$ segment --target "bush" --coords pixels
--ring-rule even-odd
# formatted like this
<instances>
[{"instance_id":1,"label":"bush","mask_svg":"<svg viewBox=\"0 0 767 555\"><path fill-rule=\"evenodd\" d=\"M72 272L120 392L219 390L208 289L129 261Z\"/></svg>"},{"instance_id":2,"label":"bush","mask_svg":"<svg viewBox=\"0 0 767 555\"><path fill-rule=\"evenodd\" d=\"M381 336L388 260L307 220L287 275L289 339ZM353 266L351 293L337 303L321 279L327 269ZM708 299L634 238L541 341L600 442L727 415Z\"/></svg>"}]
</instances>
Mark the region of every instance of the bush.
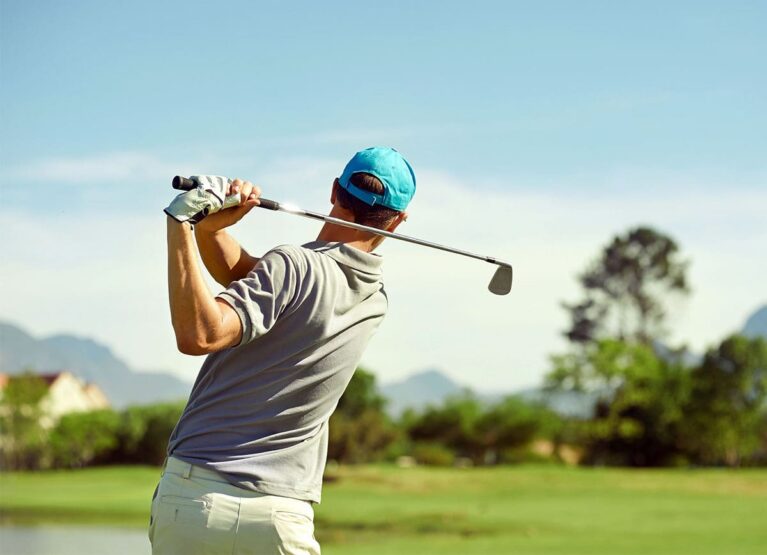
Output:
<instances>
[{"instance_id":1,"label":"bush","mask_svg":"<svg viewBox=\"0 0 767 555\"><path fill-rule=\"evenodd\" d=\"M546 408L512 396L490 406L484 406L476 399L468 395L449 399L442 406L428 408L419 414L410 412L402 419L411 440L417 443L429 445L439 445L456 457L468 458L473 464L494 464L506 461L502 455L505 450L523 449L535 439L541 437L557 438L562 435L563 426L561 418Z\"/></svg>"},{"instance_id":2,"label":"bush","mask_svg":"<svg viewBox=\"0 0 767 555\"><path fill-rule=\"evenodd\" d=\"M452 450L441 444L437 443L428 443L421 442L413 444L412 455L417 463L430 466L451 466L455 463L456 457Z\"/></svg>"},{"instance_id":3,"label":"bush","mask_svg":"<svg viewBox=\"0 0 767 555\"><path fill-rule=\"evenodd\" d=\"M165 460L169 438L184 409L185 403L162 403L150 405L130 407L120 414L120 424L117 433L118 446L110 455L109 462L118 463L161 465Z\"/></svg>"},{"instance_id":4,"label":"bush","mask_svg":"<svg viewBox=\"0 0 767 555\"><path fill-rule=\"evenodd\" d=\"M111 410L99 410L95 411L65 414L58 422L49 437L49 447L53 465L59 467L81 467L98 461L99 457L103 456L115 448L118 442L117 434L120 423L120 416Z\"/></svg>"},{"instance_id":5,"label":"bush","mask_svg":"<svg viewBox=\"0 0 767 555\"><path fill-rule=\"evenodd\" d=\"M0 466L7 470L39 469L46 464L46 440L47 432L41 423L44 413L41 406L41 402L47 392L47 384L41 379L29 371L10 380L0 395Z\"/></svg>"},{"instance_id":6,"label":"bush","mask_svg":"<svg viewBox=\"0 0 767 555\"><path fill-rule=\"evenodd\" d=\"M355 417L351 417L339 410L331 416L329 434L328 459L346 463L359 463L376 461L384 458L390 445L398 438L399 432L389 421L384 413L372 409L368 409Z\"/></svg>"},{"instance_id":7,"label":"bush","mask_svg":"<svg viewBox=\"0 0 767 555\"><path fill-rule=\"evenodd\" d=\"M383 410L386 401L377 392L374 375L359 367L355 372L329 421L329 436L328 459L346 463L360 463L380 460L386 457L388 449L401 435Z\"/></svg>"}]
</instances>

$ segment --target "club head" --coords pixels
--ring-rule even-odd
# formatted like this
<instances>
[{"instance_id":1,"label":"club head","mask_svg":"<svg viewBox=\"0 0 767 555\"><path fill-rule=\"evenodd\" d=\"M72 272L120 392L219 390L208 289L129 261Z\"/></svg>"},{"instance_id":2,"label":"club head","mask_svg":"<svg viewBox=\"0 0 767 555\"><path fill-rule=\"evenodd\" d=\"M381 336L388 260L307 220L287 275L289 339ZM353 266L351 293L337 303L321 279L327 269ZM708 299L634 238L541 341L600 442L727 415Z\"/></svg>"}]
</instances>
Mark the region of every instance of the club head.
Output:
<instances>
[{"instance_id":1,"label":"club head","mask_svg":"<svg viewBox=\"0 0 767 555\"><path fill-rule=\"evenodd\" d=\"M505 295L509 293L512 287L513 271L511 265L499 264L499 266L494 274L488 287L489 291L497 295Z\"/></svg>"}]
</instances>

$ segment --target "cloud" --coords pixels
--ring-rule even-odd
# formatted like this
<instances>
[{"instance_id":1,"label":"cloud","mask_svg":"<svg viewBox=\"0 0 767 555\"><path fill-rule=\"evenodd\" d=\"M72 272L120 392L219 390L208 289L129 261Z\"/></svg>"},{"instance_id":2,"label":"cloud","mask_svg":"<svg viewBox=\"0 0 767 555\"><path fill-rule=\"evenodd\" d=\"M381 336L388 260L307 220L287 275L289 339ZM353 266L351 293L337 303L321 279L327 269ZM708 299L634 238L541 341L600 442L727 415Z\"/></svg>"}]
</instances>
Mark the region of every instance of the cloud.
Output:
<instances>
[{"instance_id":1,"label":"cloud","mask_svg":"<svg viewBox=\"0 0 767 555\"><path fill-rule=\"evenodd\" d=\"M73 184L85 184L120 181L155 179L159 176L174 175L180 166L143 152L116 152L87 157L66 157L42 159L12 168L7 172L6 177L13 180L44 181Z\"/></svg>"},{"instance_id":2,"label":"cloud","mask_svg":"<svg viewBox=\"0 0 767 555\"><path fill-rule=\"evenodd\" d=\"M640 223L652 225L676 238L692 263L689 274L694 294L675 311L671 325L673 342L686 342L699 350L740 327L748 313L764 301L765 250L767 240L762 207L767 205L767 190L750 188L680 187L649 188L645 182L625 180L621 189L592 192L578 185L554 190L525 179L512 180L514 188L478 187L443 172L419 170L421 185L402 233L513 262L515 269L515 286L508 297L493 296L486 288L495 267L487 263L392 240L381 245L390 312L362 361L384 380L393 380L425 367L440 367L456 379L480 389L500 391L537 384L547 369L547 355L565 347L559 333L567 323L559 302L579 298L575 277L613 235ZM5 215L3 226L4 240L0 252L3 257L1 315L39 334L69 332L97 337L136 367L172 369L192 379L202 359L176 354L168 314L165 278L164 221L160 212L53 214L42 223L32 208ZM335 160L286 158L262 169L282 197L314 210L326 209L330 178L335 170ZM315 237L320 224L284 214L256 210L232 232L253 253L263 252L277 244L305 242ZM156 159L153 171L167 172ZM134 158L125 167L138 168Z\"/></svg>"}]
</instances>

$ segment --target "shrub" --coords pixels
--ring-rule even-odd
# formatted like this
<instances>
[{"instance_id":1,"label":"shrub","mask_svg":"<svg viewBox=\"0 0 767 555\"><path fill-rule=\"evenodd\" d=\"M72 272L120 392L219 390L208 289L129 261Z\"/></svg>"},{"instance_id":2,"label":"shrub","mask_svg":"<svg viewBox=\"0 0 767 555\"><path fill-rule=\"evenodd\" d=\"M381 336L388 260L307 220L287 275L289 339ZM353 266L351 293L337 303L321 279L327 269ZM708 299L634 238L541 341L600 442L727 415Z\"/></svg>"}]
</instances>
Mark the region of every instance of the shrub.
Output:
<instances>
[{"instance_id":1,"label":"shrub","mask_svg":"<svg viewBox=\"0 0 767 555\"><path fill-rule=\"evenodd\" d=\"M432 443L418 442L413 445L412 455L416 461L420 464L432 466L452 466L456 459L454 452L440 443Z\"/></svg>"}]
</instances>

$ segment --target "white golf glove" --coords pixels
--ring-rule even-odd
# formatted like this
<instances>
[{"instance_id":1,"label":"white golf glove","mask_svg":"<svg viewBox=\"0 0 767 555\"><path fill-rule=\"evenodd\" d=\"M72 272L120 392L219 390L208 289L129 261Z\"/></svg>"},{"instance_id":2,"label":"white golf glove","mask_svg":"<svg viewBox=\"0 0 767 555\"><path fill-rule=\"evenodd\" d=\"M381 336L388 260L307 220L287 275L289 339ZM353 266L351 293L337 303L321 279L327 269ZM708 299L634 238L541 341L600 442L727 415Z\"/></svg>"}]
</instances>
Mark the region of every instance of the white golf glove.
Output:
<instances>
[{"instance_id":1,"label":"white golf glove","mask_svg":"<svg viewBox=\"0 0 767 555\"><path fill-rule=\"evenodd\" d=\"M196 188L182 193L175 197L168 207L164 209L165 213L180 222L188 222L196 224L209 214L217 212L223 208L230 181L226 177L218 176L191 176L190 178L198 184Z\"/></svg>"}]
</instances>

